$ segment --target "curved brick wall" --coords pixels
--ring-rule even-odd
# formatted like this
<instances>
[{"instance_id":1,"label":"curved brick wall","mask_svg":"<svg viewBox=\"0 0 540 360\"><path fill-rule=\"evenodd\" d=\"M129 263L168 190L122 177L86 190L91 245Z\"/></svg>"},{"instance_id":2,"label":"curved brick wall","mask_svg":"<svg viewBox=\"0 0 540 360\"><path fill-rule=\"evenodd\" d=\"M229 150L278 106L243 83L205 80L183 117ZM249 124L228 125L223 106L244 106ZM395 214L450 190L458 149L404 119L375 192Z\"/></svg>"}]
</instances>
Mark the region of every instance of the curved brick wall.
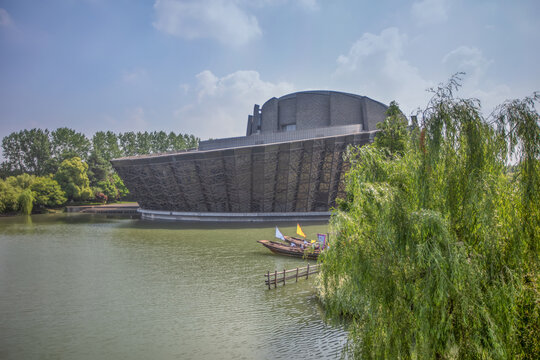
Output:
<instances>
[{"instance_id":1,"label":"curved brick wall","mask_svg":"<svg viewBox=\"0 0 540 360\"><path fill-rule=\"evenodd\" d=\"M358 124L362 125L364 131L371 131L376 129L376 123L384 120L387 106L370 98L353 94L331 91L306 91L289 94L278 98L273 98L264 103L262 107L255 105L253 115L248 116L247 136L258 133L262 134L283 131L283 126L296 124L296 130L300 130Z\"/></svg>"},{"instance_id":2,"label":"curved brick wall","mask_svg":"<svg viewBox=\"0 0 540 360\"><path fill-rule=\"evenodd\" d=\"M343 153L348 144L363 145L371 141L374 133L360 133L272 144L205 151L188 152L150 156L145 156L112 160L113 165L142 209L187 212L231 212L235 213L288 212L306 212L327 211L335 205L336 197L344 195L343 176L349 165L343 162Z\"/></svg>"},{"instance_id":3,"label":"curved brick wall","mask_svg":"<svg viewBox=\"0 0 540 360\"><path fill-rule=\"evenodd\" d=\"M248 117L247 136L203 141L199 145L199 151L133 157L111 160L112 164L142 209L151 213L175 213L234 214L248 217L252 213L266 216L295 213L327 213L336 203L336 198L344 195L343 177L349 166L343 160L343 153L348 145L363 145L372 141L376 123L385 119L386 106L365 96L329 91L308 91L295 93L268 100L262 107L255 105L253 114Z\"/></svg>"}]
</instances>

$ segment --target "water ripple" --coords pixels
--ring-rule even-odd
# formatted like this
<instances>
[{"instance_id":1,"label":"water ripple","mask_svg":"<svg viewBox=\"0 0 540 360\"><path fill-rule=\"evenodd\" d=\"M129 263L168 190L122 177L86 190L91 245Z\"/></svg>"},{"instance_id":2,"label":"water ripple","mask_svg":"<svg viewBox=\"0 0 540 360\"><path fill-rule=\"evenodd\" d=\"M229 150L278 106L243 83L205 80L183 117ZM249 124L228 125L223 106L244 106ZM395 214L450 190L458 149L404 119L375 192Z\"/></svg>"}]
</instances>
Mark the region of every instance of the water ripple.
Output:
<instances>
[{"instance_id":1,"label":"water ripple","mask_svg":"<svg viewBox=\"0 0 540 360\"><path fill-rule=\"evenodd\" d=\"M101 219L94 217L61 216L32 217L30 222L16 218L0 219L0 357L8 359L31 358L70 358L85 359L108 358L145 359L289 359L338 358L346 339L344 328L327 326L321 319L311 279L269 290L265 287L263 274L269 271L305 266L305 261L272 255L254 240L273 236L274 227L228 228L191 226L142 222L135 220ZM324 226L305 226L307 234L326 231ZM292 226L281 230L287 233L294 231Z\"/></svg>"}]
</instances>

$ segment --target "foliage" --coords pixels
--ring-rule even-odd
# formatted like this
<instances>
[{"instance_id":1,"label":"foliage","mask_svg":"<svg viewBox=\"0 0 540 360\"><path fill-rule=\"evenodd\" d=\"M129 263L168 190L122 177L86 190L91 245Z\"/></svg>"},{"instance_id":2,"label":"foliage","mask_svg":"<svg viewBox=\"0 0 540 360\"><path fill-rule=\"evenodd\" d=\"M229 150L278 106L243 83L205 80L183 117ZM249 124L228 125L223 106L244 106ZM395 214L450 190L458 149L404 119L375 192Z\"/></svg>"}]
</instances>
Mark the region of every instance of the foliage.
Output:
<instances>
[{"instance_id":1,"label":"foliage","mask_svg":"<svg viewBox=\"0 0 540 360\"><path fill-rule=\"evenodd\" d=\"M104 194L98 190L98 191L95 192L94 195L95 200L101 203L107 203L108 199L107 195Z\"/></svg>"},{"instance_id":2,"label":"foliage","mask_svg":"<svg viewBox=\"0 0 540 360\"><path fill-rule=\"evenodd\" d=\"M115 187L116 187L118 195L118 198L126 197L129 193L129 191L119 176L115 173L114 172L111 176L111 180Z\"/></svg>"},{"instance_id":3,"label":"foliage","mask_svg":"<svg viewBox=\"0 0 540 360\"><path fill-rule=\"evenodd\" d=\"M18 207L19 211L24 215L30 215L32 211L33 207L33 203L34 199L32 191L28 189L24 189L19 195L17 199Z\"/></svg>"},{"instance_id":4,"label":"foliage","mask_svg":"<svg viewBox=\"0 0 540 360\"><path fill-rule=\"evenodd\" d=\"M136 154L147 154L151 153L151 137L148 132L138 132L135 134L136 144Z\"/></svg>"},{"instance_id":5,"label":"foliage","mask_svg":"<svg viewBox=\"0 0 540 360\"><path fill-rule=\"evenodd\" d=\"M169 151L170 148L169 139L167 135L164 131L159 131L161 132L155 132L151 133L150 146L155 152L159 153L163 153Z\"/></svg>"},{"instance_id":6,"label":"foliage","mask_svg":"<svg viewBox=\"0 0 540 360\"><path fill-rule=\"evenodd\" d=\"M538 142L539 117L534 108L535 97L503 104L494 118L487 121L482 117L478 100L454 98L454 92L459 86L459 77L453 77L449 83L433 90L434 95L422 117L422 126L409 134L403 153L389 158L386 146L367 146L347 151L351 167L347 180L347 198L331 218L331 228L336 235L322 258L320 296L330 316L346 315L352 320L349 350L352 355L364 358L540 358L538 244L539 239L538 162ZM520 154L515 174L507 173L509 154Z\"/></svg>"},{"instance_id":7,"label":"foliage","mask_svg":"<svg viewBox=\"0 0 540 360\"><path fill-rule=\"evenodd\" d=\"M67 201L65 195L57 181L52 178L52 176L48 176L44 177L37 177L34 182L30 186L30 188L33 193L34 197L34 205L41 208L46 207L55 207L59 206L63 204Z\"/></svg>"},{"instance_id":8,"label":"foliage","mask_svg":"<svg viewBox=\"0 0 540 360\"><path fill-rule=\"evenodd\" d=\"M18 210L18 201L17 201L20 191L20 189L14 187L5 180L0 179L0 213L10 213L14 212Z\"/></svg>"},{"instance_id":9,"label":"foliage","mask_svg":"<svg viewBox=\"0 0 540 360\"><path fill-rule=\"evenodd\" d=\"M87 161L88 167L88 176L90 180L90 185L95 187L100 182L106 180L109 173L113 172L111 164L101 156L99 152L93 151L90 155Z\"/></svg>"},{"instance_id":10,"label":"foliage","mask_svg":"<svg viewBox=\"0 0 540 360\"><path fill-rule=\"evenodd\" d=\"M9 174L16 175L24 173L28 173L36 175L44 175L46 172L46 164L50 157L51 147L48 130L32 129L12 133L2 139L2 143L3 155L5 159L3 166Z\"/></svg>"},{"instance_id":11,"label":"foliage","mask_svg":"<svg viewBox=\"0 0 540 360\"><path fill-rule=\"evenodd\" d=\"M109 162L104 159L96 152L92 152L88 160L88 174L90 181L90 185L93 189L93 193L95 194L96 200L103 202L113 202L118 200L122 197L126 196L129 192L120 178L116 173Z\"/></svg>"},{"instance_id":12,"label":"foliage","mask_svg":"<svg viewBox=\"0 0 540 360\"><path fill-rule=\"evenodd\" d=\"M105 132L96 132L92 138L93 150L95 154L109 162L112 158L118 158L124 155L120 149L118 142L118 138L116 134L110 131Z\"/></svg>"},{"instance_id":13,"label":"foliage","mask_svg":"<svg viewBox=\"0 0 540 360\"><path fill-rule=\"evenodd\" d=\"M0 183L0 213L14 212L21 209L17 200L22 190L31 189L35 207L58 206L66 201L66 196L71 201L89 200L96 193L102 193L111 201L116 201L130 193L123 182L113 169L110 160L118 157L175 151L197 147L199 139L191 135L160 132L129 132L117 134L111 131L95 133L91 141L83 134L71 129L64 127L50 132L46 129L34 129L15 132L3 138L2 143L3 154L5 161L0 164L0 179L7 179Z\"/></svg>"},{"instance_id":14,"label":"foliage","mask_svg":"<svg viewBox=\"0 0 540 360\"><path fill-rule=\"evenodd\" d=\"M61 164L54 178L66 194L67 199L77 201L90 199L93 194L89 185L89 180L87 175L88 165L82 161L78 156L73 158L64 160Z\"/></svg>"},{"instance_id":15,"label":"foliage","mask_svg":"<svg viewBox=\"0 0 540 360\"><path fill-rule=\"evenodd\" d=\"M122 150L124 156L133 156L138 154L137 148L141 148L137 145L137 137L135 133L133 132L127 132L122 134L119 134L118 136L120 147Z\"/></svg>"},{"instance_id":16,"label":"foliage","mask_svg":"<svg viewBox=\"0 0 540 360\"><path fill-rule=\"evenodd\" d=\"M194 148L198 146L199 139L192 135L176 134L172 131L167 135L164 131L159 132L132 132L120 133L118 136L119 147L124 156L130 156L160 153L189 149L190 148Z\"/></svg>"},{"instance_id":17,"label":"foliage","mask_svg":"<svg viewBox=\"0 0 540 360\"><path fill-rule=\"evenodd\" d=\"M40 177L27 174L21 174L21 175L9 177L5 180L0 180L0 213L13 213L17 211L26 214L34 208L55 207L62 205L66 200L65 194L61 189L58 183L50 176Z\"/></svg>"},{"instance_id":18,"label":"foliage","mask_svg":"<svg viewBox=\"0 0 540 360\"><path fill-rule=\"evenodd\" d=\"M540 208L537 204L540 204L540 130L538 113L536 112L534 104L540 100L540 94L536 93L531 97L520 100L508 101L497 109L495 117L498 131L501 141L507 140L503 155L509 157L517 157L518 163L516 174L519 185L518 191L521 200L517 205L522 226L521 230L526 239L526 243L530 254L534 255L534 260L538 261L538 257L540 253Z\"/></svg>"},{"instance_id":19,"label":"foliage","mask_svg":"<svg viewBox=\"0 0 540 360\"><path fill-rule=\"evenodd\" d=\"M106 196L108 200L114 201L118 200L119 196L118 191L114 183L115 182L112 182L110 178L108 178L104 181L100 181L98 184L98 188L100 193L102 193Z\"/></svg>"},{"instance_id":20,"label":"foliage","mask_svg":"<svg viewBox=\"0 0 540 360\"><path fill-rule=\"evenodd\" d=\"M36 180L36 176L27 174L22 174L17 176L9 177L6 179L6 183L10 185L9 186L23 190L29 188Z\"/></svg>"},{"instance_id":21,"label":"foliage","mask_svg":"<svg viewBox=\"0 0 540 360\"><path fill-rule=\"evenodd\" d=\"M93 189L95 196L96 200L103 202L115 202L129 194L129 190L125 186L122 180L116 173L112 173L103 180L99 181Z\"/></svg>"},{"instance_id":22,"label":"foliage","mask_svg":"<svg viewBox=\"0 0 540 360\"><path fill-rule=\"evenodd\" d=\"M398 155L402 156L406 146L407 126L407 120L400 110L396 102L392 101L389 106L388 110L386 112L386 117L384 121L377 124L377 127L380 131L375 138L374 143L376 147L386 150L390 156Z\"/></svg>"},{"instance_id":23,"label":"foliage","mask_svg":"<svg viewBox=\"0 0 540 360\"><path fill-rule=\"evenodd\" d=\"M36 176L25 174L21 174L21 175L9 177L0 183L0 212L5 213L13 213L18 211L25 214L28 209L32 210L32 204L29 206L27 202L29 198L27 193L21 197L22 193L28 189L36 180ZM24 209L20 208L23 204L26 208ZM31 199L33 200L33 195Z\"/></svg>"},{"instance_id":24,"label":"foliage","mask_svg":"<svg viewBox=\"0 0 540 360\"><path fill-rule=\"evenodd\" d=\"M5 161L0 164L0 177L4 178L25 173L41 176L56 172L63 161L77 156L84 161L92 162L103 168L104 162L108 174L114 172L109 162L112 159L125 156L142 155L182 150L197 147L199 139L191 135L160 132L129 132L117 134L110 131L104 132L96 132L93 136L91 141L83 134L71 129L64 127L50 132L46 129L34 129L15 132L3 138L2 143L3 154ZM105 178L92 179L93 185ZM91 168L90 178L94 173ZM95 156L91 160L89 156ZM98 177L102 175L97 173Z\"/></svg>"},{"instance_id":25,"label":"foliage","mask_svg":"<svg viewBox=\"0 0 540 360\"><path fill-rule=\"evenodd\" d=\"M49 161L49 172L53 173L57 170L59 165L66 159L75 157L79 157L84 160L86 160L90 151L91 145L89 141L84 134L78 133L72 129L64 127L51 132L50 136L51 150L51 158Z\"/></svg>"}]
</instances>

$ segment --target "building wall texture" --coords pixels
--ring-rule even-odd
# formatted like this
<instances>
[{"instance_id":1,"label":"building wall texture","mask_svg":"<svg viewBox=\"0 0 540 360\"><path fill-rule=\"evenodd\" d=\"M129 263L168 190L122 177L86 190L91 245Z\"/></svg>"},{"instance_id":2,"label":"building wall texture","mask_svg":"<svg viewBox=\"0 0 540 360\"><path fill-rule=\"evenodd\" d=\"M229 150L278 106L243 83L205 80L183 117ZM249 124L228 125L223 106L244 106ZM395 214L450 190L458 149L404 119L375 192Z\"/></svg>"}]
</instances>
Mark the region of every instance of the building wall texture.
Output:
<instances>
[{"instance_id":1,"label":"building wall texture","mask_svg":"<svg viewBox=\"0 0 540 360\"><path fill-rule=\"evenodd\" d=\"M279 98L273 98L267 101L259 110L258 106L251 117L251 127L249 118L246 136L261 133L282 132L285 125L296 125L296 130L308 129L357 124L362 125L365 131L376 130L375 124L384 120L387 106L365 96L331 91L306 91L286 95ZM260 119L260 128L255 119Z\"/></svg>"},{"instance_id":2,"label":"building wall texture","mask_svg":"<svg viewBox=\"0 0 540 360\"><path fill-rule=\"evenodd\" d=\"M344 176L349 167L343 156L348 145L363 145L372 141L375 134L376 123L385 119L386 106L367 97L330 91L308 91L270 99L260 108L256 104L246 127L248 136L204 141L200 143L198 151L131 157L112 160L112 164L142 209L158 211L212 213L290 213L325 212L335 206L337 198L344 195ZM283 131L287 125L296 125L296 131Z\"/></svg>"},{"instance_id":3,"label":"building wall texture","mask_svg":"<svg viewBox=\"0 0 540 360\"><path fill-rule=\"evenodd\" d=\"M198 152L188 152L155 156L127 158L112 161L114 167L137 200L142 209L155 210L198 212L298 212L327 211L335 205L336 198L344 194L344 184L342 179L349 165L343 160L343 153L348 145L364 145L372 140L373 133L358 133L356 134L246 147Z\"/></svg>"}]
</instances>

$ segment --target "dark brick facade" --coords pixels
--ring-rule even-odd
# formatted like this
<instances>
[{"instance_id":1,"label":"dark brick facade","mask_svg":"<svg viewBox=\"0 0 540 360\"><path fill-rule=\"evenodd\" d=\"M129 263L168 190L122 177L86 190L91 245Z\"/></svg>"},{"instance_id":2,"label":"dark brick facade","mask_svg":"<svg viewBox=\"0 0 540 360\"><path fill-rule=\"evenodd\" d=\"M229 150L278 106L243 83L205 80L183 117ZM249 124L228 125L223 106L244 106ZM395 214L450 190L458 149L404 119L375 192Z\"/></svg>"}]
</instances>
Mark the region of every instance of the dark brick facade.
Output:
<instances>
[{"instance_id":1,"label":"dark brick facade","mask_svg":"<svg viewBox=\"0 0 540 360\"><path fill-rule=\"evenodd\" d=\"M111 163L143 210L159 212L200 213L275 214L328 212L336 203L336 198L344 195L344 176L349 167L342 157L348 145L363 145L373 141L375 124L384 119L387 106L366 97L329 91L313 91L290 94L279 98L272 98L261 107L255 104L253 115L249 115L247 129L248 136L204 141L200 143L198 151L193 151L115 159ZM295 131L283 131L288 125L294 125Z\"/></svg>"},{"instance_id":2,"label":"dark brick facade","mask_svg":"<svg viewBox=\"0 0 540 360\"><path fill-rule=\"evenodd\" d=\"M187 152L155 156L128 158L113 160L112 164L143 209L152 210L199 212L298 212L327 211L335 205L336 198L344 194L343 176L349 166L343 160L343 153L348 145L364 145L372 140L373 133L359 133L359 134L228 149L198 152Z\"/></svg>"}]
</instances>

